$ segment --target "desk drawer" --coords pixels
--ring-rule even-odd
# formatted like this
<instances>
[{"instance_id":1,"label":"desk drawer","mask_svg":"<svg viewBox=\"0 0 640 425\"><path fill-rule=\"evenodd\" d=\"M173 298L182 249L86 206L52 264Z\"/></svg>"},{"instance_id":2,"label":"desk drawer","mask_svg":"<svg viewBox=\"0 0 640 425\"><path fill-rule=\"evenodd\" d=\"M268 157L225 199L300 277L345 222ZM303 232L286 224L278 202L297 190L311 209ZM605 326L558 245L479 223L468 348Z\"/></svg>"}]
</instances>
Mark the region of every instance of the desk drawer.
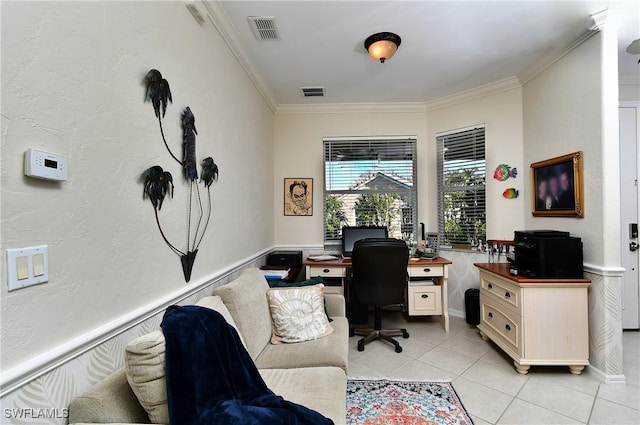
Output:
<instances>
[{"instance_id":1,"label":"desk drawer","mask_svg":"<svg viewBox=\"0 0 640 425\"><path fill-rule=\"evenodd\" d=\"M345 277L345 268L337 266L309 266L309 278L314 277Z\"/></svg>"},{"instance_id":2,"label":"desk drawer","mask_svg":"<svg viewBox=\"0 0 640 425\"><path fill-rule=\"evenodd\" d=\"M442 314L442 295L441 286L435 285L425 286L410 286L408 293L409 315L438 315Z\"/></svg>"},{"instance_id":3,"label":"desk drawer","mask_svg":"<svg viewBox=\"0 0 640 425\"><path fill-rule=\"evenodd\" d=\"M440 265L411 265L410 263L408 269L410 277L439 277L444 276L444 266Z\"/></svg>"}]
</instances>

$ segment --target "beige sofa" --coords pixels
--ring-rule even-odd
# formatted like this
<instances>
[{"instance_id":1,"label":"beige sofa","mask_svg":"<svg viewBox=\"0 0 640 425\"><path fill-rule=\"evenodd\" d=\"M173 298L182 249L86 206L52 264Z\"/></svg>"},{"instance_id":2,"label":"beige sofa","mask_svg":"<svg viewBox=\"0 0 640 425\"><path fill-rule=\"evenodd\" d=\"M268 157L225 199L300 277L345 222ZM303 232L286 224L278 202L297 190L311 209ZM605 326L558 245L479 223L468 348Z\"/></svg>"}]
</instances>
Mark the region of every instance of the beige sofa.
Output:
<instances>
[{"instance_id":1,"label":"beige sofa","mask_svg":"<svg viewBox=\"0 0 640 425\"><path fill-rule=\"evenodd\" d=\"M224 315L230 315L243 341L269 388L286 399L303 405L315 410L330 418L337 424L344 424L346 415L346 375L348 356L348 322L345 316L345 305L343 296L332 294L325 294L326 306L334 332L330 335L317 340L293 344L271 345L271 319L266 294L269 288L259 269L249 269L233 282L215 289L213 296L204 298L196 304L219 310ZM149 416L138 400L127 380L124 368L115 372L72 401L69 408L69 424L108 423L133 424L150 423ZM224 304L220 309L220 302L218 296Z\"/></svg>"}]
</instances>

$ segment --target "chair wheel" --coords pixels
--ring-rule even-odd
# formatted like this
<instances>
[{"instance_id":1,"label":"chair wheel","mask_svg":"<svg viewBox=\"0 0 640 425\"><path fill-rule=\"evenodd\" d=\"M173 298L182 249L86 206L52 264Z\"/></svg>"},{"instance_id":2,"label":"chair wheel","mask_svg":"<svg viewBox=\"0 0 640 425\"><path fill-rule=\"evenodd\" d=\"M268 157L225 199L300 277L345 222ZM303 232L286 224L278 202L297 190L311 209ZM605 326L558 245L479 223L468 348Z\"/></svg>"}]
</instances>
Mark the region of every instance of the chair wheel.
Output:
<instances>
[{"instance_id":1,"label":"chair wheel","mask_svg":"<svg viewBox=\"0 0 640 425\"><path fill-rule=\"evenodd\" d=\"M357 350L360 351L364 351L365 347L364 346L364 341L360 340L362 341L358 341L357 346Z\"/></svg>"},{"instance_id":2,"label":"chair wheel","mask_svg":"<svg viewBox=\"0 0 640 425\"><path fill-rule=\"evenodd\" d=\"M395 348L396 353L401 353L403 350L401 346L399 345L398 344Z\"/></svg>"},{"instance_id":3,"label":"chair wheel","mask_svg":"<svg viewBox=\"0 0 640 425\"><path fill-rule=\"evenodd\" d=\"M408 332L404 329L402 329L402 336L404 339L408 339L410 336Z\"/></svg>"}]
</instances>

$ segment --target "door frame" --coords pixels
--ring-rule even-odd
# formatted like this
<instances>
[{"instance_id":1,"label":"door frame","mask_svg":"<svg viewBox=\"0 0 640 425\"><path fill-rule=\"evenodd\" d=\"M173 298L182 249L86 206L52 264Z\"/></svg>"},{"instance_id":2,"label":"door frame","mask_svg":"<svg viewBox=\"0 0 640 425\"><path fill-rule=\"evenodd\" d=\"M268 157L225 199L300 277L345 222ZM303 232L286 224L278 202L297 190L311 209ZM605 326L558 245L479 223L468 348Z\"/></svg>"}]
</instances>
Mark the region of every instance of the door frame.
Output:
<instances>
[{"instance_id":1,"label":"door frame","mask_svg":"<svg viewBox=\"0 0 640 425\"><path fill-rule=\"evenodd\" d=\"M636 110L636 156L636 176L639 181L640 179L640 101L619 101L619 108L635 108ZM629 249L629 241L627 223L622 222L621 230L623 234L621 236L622 247L621 248L624 252ZM640 182L637 181L636 187L638 192L637 197L637 203L636 208L638 217L638 221L640 221ZM640 284L639 282L638 295L638 324L640 328ZM624 274L622 282L623 286L621 291L623 296L625 290L624 285ZM637 328L623 328L624 329L639 329ZM619 153L623 154L622 149Z\"/></svg>"}]
</instances>

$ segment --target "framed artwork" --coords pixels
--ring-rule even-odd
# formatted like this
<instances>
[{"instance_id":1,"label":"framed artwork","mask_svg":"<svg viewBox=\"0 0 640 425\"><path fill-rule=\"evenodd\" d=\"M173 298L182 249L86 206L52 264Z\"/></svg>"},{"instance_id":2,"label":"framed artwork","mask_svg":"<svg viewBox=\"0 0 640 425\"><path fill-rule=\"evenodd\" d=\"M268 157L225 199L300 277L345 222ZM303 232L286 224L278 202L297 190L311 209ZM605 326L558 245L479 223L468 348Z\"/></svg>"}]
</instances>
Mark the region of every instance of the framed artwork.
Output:
<instances>
[{"instance_id":1,"label":"framed artwork","mask_svg":"<svg viewBox=\"0 0 640 425\"><path fill-rule=\"evenodd\" d=\"M284 216L313 216L313 178L284 178Z\"/></svg>"},{"instance_id":2,"label":"framed artwork","mask_svg":"<svg viewBox=\"0 0 640 425\"><path fill-rule=\"evenodd\" d=\"M583 165L583 155L581 151L531 164L531 174L532 212L533 216L562 217L584 217L584 194L582 169Z\"/></svg>"}]
</instances>

